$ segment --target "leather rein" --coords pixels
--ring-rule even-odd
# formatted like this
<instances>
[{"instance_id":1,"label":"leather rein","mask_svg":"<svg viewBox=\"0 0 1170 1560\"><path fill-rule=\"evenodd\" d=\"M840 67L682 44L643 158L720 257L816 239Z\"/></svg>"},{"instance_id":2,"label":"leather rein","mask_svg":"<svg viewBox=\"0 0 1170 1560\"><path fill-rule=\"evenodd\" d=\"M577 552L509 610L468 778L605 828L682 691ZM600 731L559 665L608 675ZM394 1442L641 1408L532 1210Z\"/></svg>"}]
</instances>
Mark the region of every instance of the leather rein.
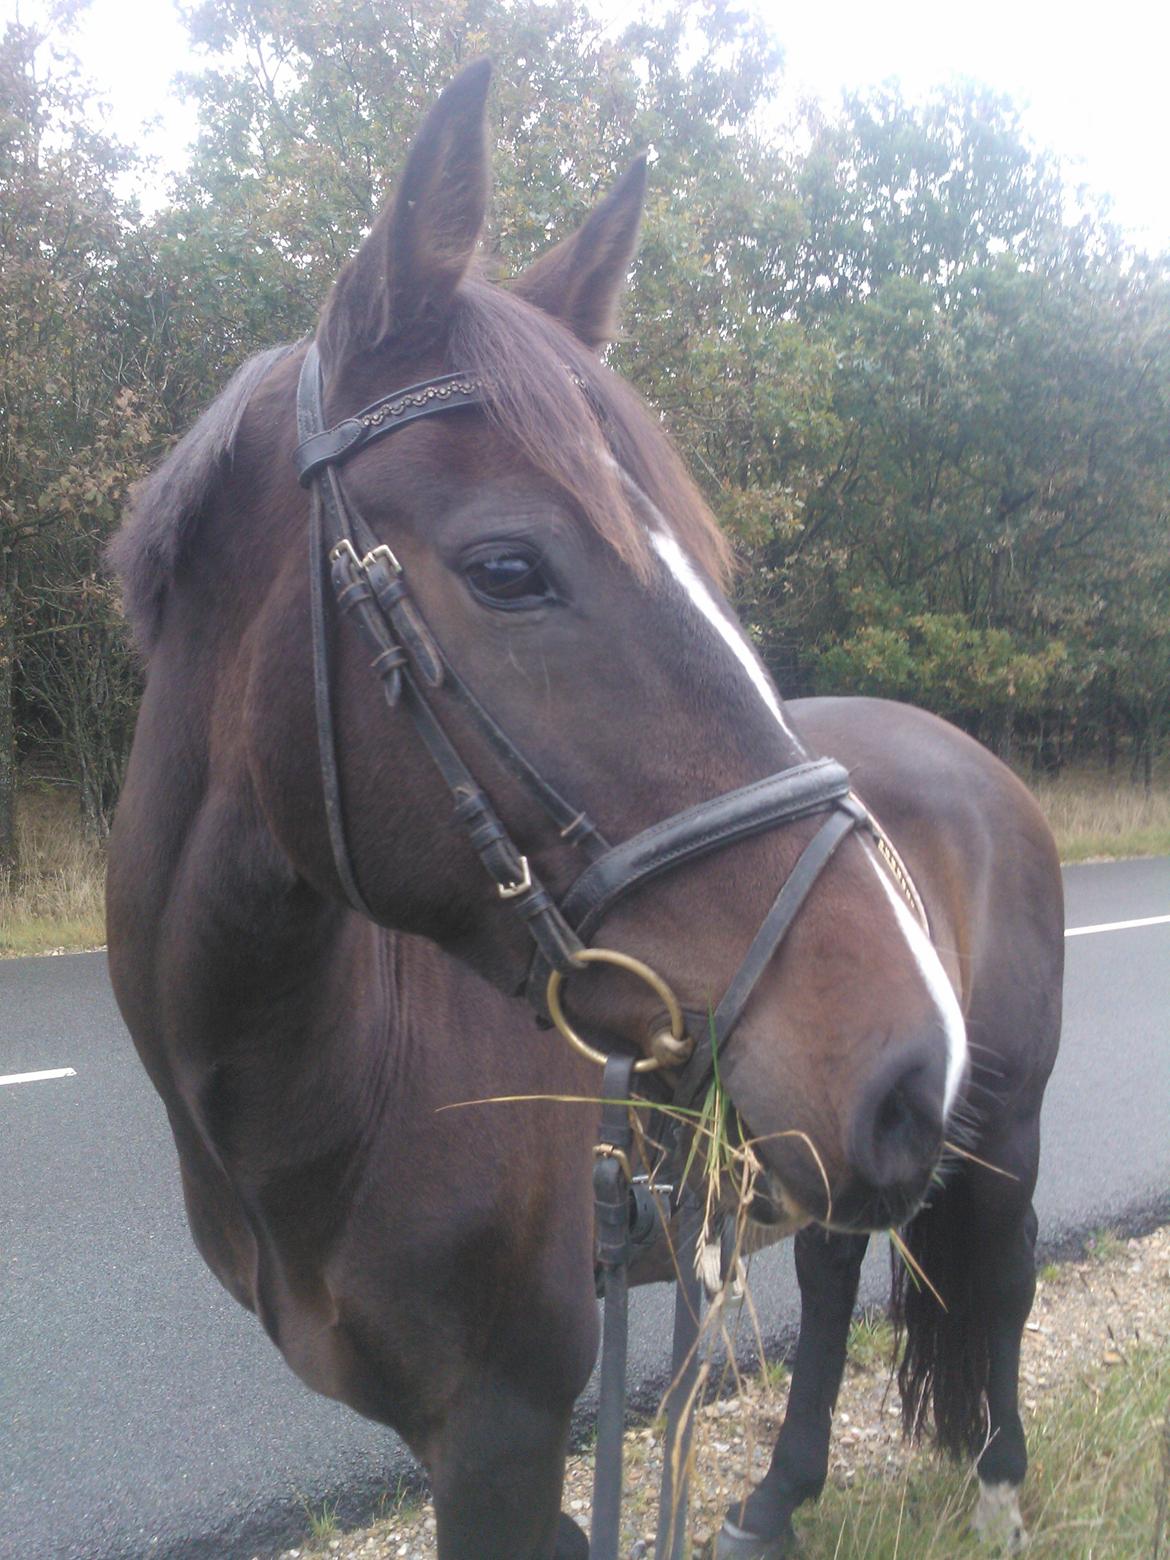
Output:
<instances>
[{"instance_id":1,"label":"leather rein","mask_svg":"<svg viewBox=\"0 0 1170 1560\"><path fill-rule=\"evenodd\" d=\"M522 917L535 946L522 991L542 1021L550 1019L576 1049L603 1066L602 1115L594 1177L599 1267L605 1277L606 1312L591 1560L608 1560L617 1553L625 1363L626 1273L635 1211L629 1118L632 1074L674 1068L673 1107L687 1111L703 1100L717 1071L717 1059L766 968L828 862L853 829L867 830L912 908L925 926L923 905L894 849L853 791L846 768L830 758L810 759L673 815L611 846L592 819L549 784L451 667L411 595L402 564L344 496L339 468L370 444L417 420L485 405L488 387L472 376L453 372L394 392L329 428L324 420L322 367L315 342L309 344L298 381L296 469L310 496L310 600L315 708L325 810L333 860L345 897L356 911L377 922L362 890L345 829L334 718L326 579L341 620L351 620L364 641L388 707L404 706L452 797L454 819L465 829L503 904ZM685 1015L666 982L639 959L587 943L608 912L633 889L735 842L819 813L825 818L785 880L729 986L698 1035L687 1036ZM508 772L527 789L563 840L580 850L588 863L558 903L544 888L447 734L434 706L440 690L468 714ZM670 1025L645 1058L596 1050L570 1026L559 1000L562 981L592 963L610 963L639 976L663 999ZM698 1300L693 1276L680 1278L675 1354L694 1360ZM676 1519L681 1492L664 1488L661 1520L671 1524L661 1555L682 1554Z\"/></svg>"}]
</instances>

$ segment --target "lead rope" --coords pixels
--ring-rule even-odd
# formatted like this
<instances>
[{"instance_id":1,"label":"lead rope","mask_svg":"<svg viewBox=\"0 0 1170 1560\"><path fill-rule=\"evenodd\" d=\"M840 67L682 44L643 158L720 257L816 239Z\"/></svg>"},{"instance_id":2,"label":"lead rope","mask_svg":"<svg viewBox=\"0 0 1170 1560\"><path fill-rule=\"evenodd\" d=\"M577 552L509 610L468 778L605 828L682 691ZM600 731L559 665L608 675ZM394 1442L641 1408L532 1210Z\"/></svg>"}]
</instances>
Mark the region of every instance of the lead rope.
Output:
<instances>
[{"instance_id":1,"label":"lead rope","mask_svg":"<svg viewBox=\"0 0 1170 1560\"><path fill-rule=\"evenodd\" d=\"M689 1502L689 1463L700 1363L699 1344L703 1290L696 1263L697 1250L684 1250L676 1282L670 1386L666 1398L666 1415L655 1556L667 1560L683 1560Z\"/></svg>"},{"instance_id":2,"label":"lead rope","mask_svg":"<svg viewBox=\"0 0 1170 1560\"><path fill-rule=\"evenodd\" d=\"M626 1366L628 1345L628 1281L632 1132L629 1114L634 1058L614 1053L605 1062L601 1091L602 1109L593 1175L597 1261L604 1278L603 1330L590 1549L590 1560L619 1560Z\"/></svg>"},{"instance_id":3,"label":"lead rope","mask_svg":"<svg viewBox=\"0 0 1170 1560\"><path fill-rule=\"evenodd\" d=\"M594 1171L595 1210L599 1264L604 1275L603 1343L590 1560L618 1560L628 1323L628 1265L630 1253L631 1200L629 1090L634 1065L628 1057L610 1056L605 1062L602 1087L603 1108ZM674 1092L674 1101L692 1107L709 1086L721 1048L733 1030L755 986L831 857L853 829L869 821L865 810L853 796L839 799L832 813L802 851L713 1016L709 1035L696 1046ZM655 1555L661 1560L683 1560L688 1511L688 1467L700 1360L699 1343L702 1297L692 1251L683 1251L676 1287L670 1387L667 1394L662 1476ZM561 1017L556 999L560 981L551 981L554 1019ZM557 1025L575 1044L579 1040L561 1020Z\"/></svg>"},{"instance_id":4,"label":"lead rope","mask_svg":"<svg viewBox=\"0 0 1170 1560\"><path fill-rule=\"evenodd\" d=\"M628 1270L631 1254L631 1227L642 1217L665 1219L652 1193L636 1198L630 1158L633 1136L629 1114L634 1058L614 1054L605 1061L601 1090L602 1108L593 1174L597 1262L603 1277L603 1321L590 1551L590 1560L618 1560L622 1495L628 1337ZM665 1560L684 1560L689 1496L689 1460L700 1362L699 1343L702 1308L702 1288L690 1244L683 1252L676 1283L670 1384L664 1402L666 1417L655 1554Z\"/></svg>"}]
</instances>

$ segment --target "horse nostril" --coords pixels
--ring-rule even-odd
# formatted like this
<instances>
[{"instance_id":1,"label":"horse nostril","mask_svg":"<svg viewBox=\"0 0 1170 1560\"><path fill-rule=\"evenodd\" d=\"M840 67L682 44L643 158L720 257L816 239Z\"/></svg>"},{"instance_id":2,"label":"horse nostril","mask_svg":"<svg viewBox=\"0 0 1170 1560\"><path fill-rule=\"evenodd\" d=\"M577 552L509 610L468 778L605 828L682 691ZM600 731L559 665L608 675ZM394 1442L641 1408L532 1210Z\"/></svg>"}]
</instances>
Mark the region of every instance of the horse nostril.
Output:
<instances>
[{"instance_id":1,"label":"horse nostril","mask_svg":"<svg viewBox=\"0 0 1170 1560\"><path fill-rule=\"evenodd\" d=\"M864 1086L854 1116L850 1139L850 1157L854 1169L875 1191L889 1192L923 1184L941 1150L944 1124L945 1048L940 1046L928 1051L916 1047L909 1055L903 1050L878 1067Z\"/></svg>"},{"instance_id":2,"label":"horse nostril","mask_svg":"<svg viewBox=\"0 0 1170 1560\"><path fill-rule=\"evenodd\" d=\"M912 1134L916 1126L916 1114L910 1101L900 1088L889 1095L880 1106L875 1123L875 1135L878 1142L886 1142Z\"/></svg>"}]
</instances>

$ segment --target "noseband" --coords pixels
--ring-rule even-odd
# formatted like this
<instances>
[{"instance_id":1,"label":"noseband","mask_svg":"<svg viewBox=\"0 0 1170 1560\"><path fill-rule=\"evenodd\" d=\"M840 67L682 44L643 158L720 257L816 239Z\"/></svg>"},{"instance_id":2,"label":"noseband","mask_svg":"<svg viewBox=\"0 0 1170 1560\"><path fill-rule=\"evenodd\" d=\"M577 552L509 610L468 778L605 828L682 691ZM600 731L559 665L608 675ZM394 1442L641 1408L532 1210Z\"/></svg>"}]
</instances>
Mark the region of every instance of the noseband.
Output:
<instances>
[{"instance_id":1,"label":"noseband","mask_svg":"<svg viewBox=\"0 0 1170 1560\"><path fill-rule=\"evenodd\" d=\"M612 847L586 813L561 796L540 774L451 667L410 595L402 566L344 495L338 468L370 444L420 419L483 405L487 394L479 379L452 373L396 391L330 428L325 425L321 366L316 343L309 344L296 393L299 445L294 457L301 484L311 489L310 570L315 709L327 822L335 868L351 906L376 921L360 887L346 838L338 768L325 603L325 568L341 615L352 619L365 640L388 705L406 707L453 799L455 819L464 826L502 901L522 916L536 947L522 991L540 1016L548 1014L575 1047L598 1062L606 1060L566 1022L559 998L563 979L592 962L616 964L638 975L664 998L671 1036L634 1065L639 1072L683 1064L674 1103L686 1106L705 1094L721 1050L761 976L823 869L846 836L857 826L870 830L917 913L923 912L903 867L851 787L845 768L829 758L809 760L678 813ZM634 888L737 841L821 812L826 819L799 856L712 1018L691 1046L678 1002L658 975L627 955L588 947L587 940L609 911ZM565 842L578 848L589 862L558 905L545 890L449 738L431 703L440 687L469 715L511 775L529 791Z\"/></svg>"}]
</instances>

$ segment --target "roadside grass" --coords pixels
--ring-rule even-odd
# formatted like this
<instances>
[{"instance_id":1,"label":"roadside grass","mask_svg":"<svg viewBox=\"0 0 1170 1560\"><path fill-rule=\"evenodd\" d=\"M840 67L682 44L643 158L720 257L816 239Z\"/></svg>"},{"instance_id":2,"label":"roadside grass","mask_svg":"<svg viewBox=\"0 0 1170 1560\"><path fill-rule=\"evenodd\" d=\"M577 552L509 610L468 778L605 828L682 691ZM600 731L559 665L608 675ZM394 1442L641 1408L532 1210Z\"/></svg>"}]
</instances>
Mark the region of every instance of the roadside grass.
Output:
<instances>
[{"instance_id":1,"label":"roadside grass","mask_svg":"<svg viewBox=\"0 0 1170 1560\"><path fill-rule=\"evenodd\" d=\"M341 1531L338 1519L338 1501L324 1501L319 1512L314 1508L307 1497L301 1496L301 1503L306 1511L311 1541L319 1546L324 1546Z\"/></svg>"},{"instance_id":2,"label":"roadside grass","mask_svg":"<svg viewBox=\"0 0 1170 1560\"><path fill-rule=\"evenodd\" d=\"M888 1369L894 1356L894 1329L889 1319L882 1311L872 1310L851 1322L847 1346L847 1356L850 1363L855 1369L866 1371L877 1371Z\"/></svg>"},{"instance_id":3,"label":"roadside grass","mask_svg":"<svg viewBox=\"0 0 1170 1560\"><path fill-rule=\"evenodd\" d=\"M1086 1238L1084 1244L1084 1253L1086 1257L1096 1262L1104 1264L1118 1260L1124 1253L1127 1241L1113 1230L1107 1227L1101 1227L1091 1232Z\"/></svg>"},{"instance_id":4,"label":"roadside grass","mask_svg":"<svg viewBox=\"0 0 1170 1560\"><path fill-rule=\"evenodd\" d=\"M1101 1230L1083 1259L1054 1268L1055 1280L1038 1301L1034 1343L1025 1347L1024 1382L1040 1395L1022 1401L1031 1462L1020 1500L1033 1560L1170 1560L1170 1353L1165 1344L1169 1321L1165 1231L1153 1236L1154 1247ZM831 1475L819 1502L795 1513L799 1552L807 1560L995 1560L1006 1551L975 1536L969 1526L979 1496L975 1471L941 1461L928 1446L909 1447L884 1416L897 1413L889 1380L891 1334L880 1313L857 1321L850 1333L848 1368L835 1426ZM786 1373L770 1367L760 1387L748 1378L739 1397L710 1402L699 1411L692 1478L689 1560L709 1560L711 1539L745 1475L754 1481L762 1473L782 1414ZM331 1555L334 1560L434 1560L436 1523L430 1500L401 1486L387 1497L373 1526L300 1546L300 1554ZM656 1524L662 1449L660 1423L630 1428L625 1439L622 1556L644 1554ZM594 1454L590 1447L569 1457L564 1505L586 1527Z\"/></svg>"},{"instance_id":5,"label":"roadside grass","mask_svg":"<svg viewBox=\"0 0 1170 1560\"><path fill-rule=\"evenodd\" d=\"M424 1504L425 1497L420 1487L410 1484L404 1476L399 1475L394 1490L386 1489L378 1500L378 1521L397 1516L411 1516L420 1510Z\"/></svg>"},{"instance_id":6,"label":"roadside grass","mask_svg":"<svg viewBox=\"0 0 1170 1560\"><path fill-rule=\"evenodd\" d=\"M69 951L99 946L105 942L104 895L104 851L84 838L77 815L72 791L40 782L22 788L17 807L17 833L20 870L14 886L0 893L0 955L18 956L58 949Z\"/></svg>"},{"instance_id":7,"label":"roadside grass","mask_svg":"<svg viewBox=\"0 0 1170 1560\"><path fill-rule=\"evenodd\" d=\"M70 789L39 780L23 787L18 799L17 824L21 868L14 887L0 891L0 957L90 948L104 944L104 854L100 847L84 839ZM1101 765L1084 765L1053 779L1024 776L1043 808L1056 837L1062 860L1071 863L1097 858L1170 854L1170 776L1160 775L1150 793L1122 778L1110 777Z\"/></svg>"},{"instance_id":8,"label":"roadside grass","mask_svg":"<svg viewBox=\"0 0 1170 1560\"><path fill-rule=\"evenodd\" d=\"M1150 1347L1129 1350L1117 1368L1084 1374L1077 1384L1028 1423L1031 1461L1020 1504L1032 1538L1027 1551L1032 1560L1146 1560L1165 1553L1165 1493L1170 1475L1170 1359L1160 1350ZM827 1485L818 1506L804 1510L795 1518L804 1554L831 1560L975 1560L989 1552L968 1528L978 1491L975 1472L952 1468L930 1455L918 1455L895 1475Z\"/></svg>"},{"instance_id":9,"label":"roadside grass","mask_svg":"<svg viewBox=\"0 0 1170 1560\"><path fill-rule=\"evenodd\" d=\"M1023 776L1045 813L1064 862L1071 863L1104 857L1128 857L1170 854L1170 776L1158 777L1150 792L1116 775L1110 776L1102 765L1083 765L1054 778Z\"/></svg>"}]
</instances>

